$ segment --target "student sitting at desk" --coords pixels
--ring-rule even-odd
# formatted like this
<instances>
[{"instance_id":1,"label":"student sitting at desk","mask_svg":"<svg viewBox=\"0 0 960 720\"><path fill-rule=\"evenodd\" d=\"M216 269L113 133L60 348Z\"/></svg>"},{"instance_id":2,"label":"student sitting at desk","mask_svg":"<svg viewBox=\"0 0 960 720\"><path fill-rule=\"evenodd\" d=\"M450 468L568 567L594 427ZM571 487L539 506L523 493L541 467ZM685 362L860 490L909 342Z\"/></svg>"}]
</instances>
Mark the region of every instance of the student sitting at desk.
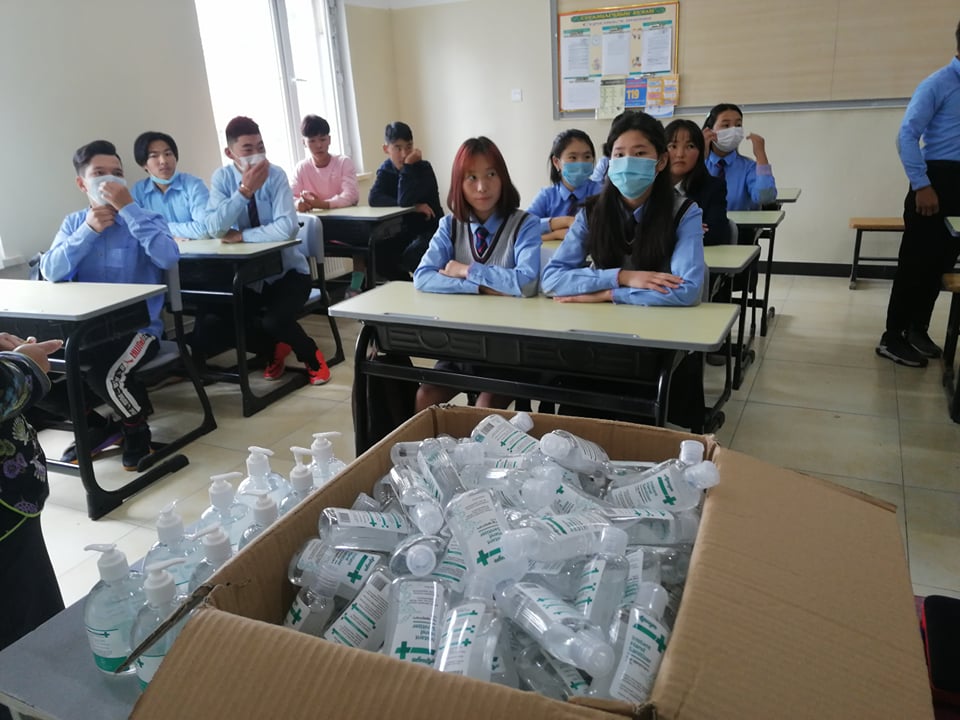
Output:
<instances>
[{"instance_id":1,"label":"student sitting at desk","mask_svg":"<svg viewBox=\"0 0 960 720\"><path fill-rule=\"evenodd\" d=\"M574 220L575 213L587 198L600 192L603 182L590 179L594 168L595 150L591 138L585 132L575 129L570 129L556 135L548 161L550 168L550 179L553 184L541 189L526 211L539 218L542 241L562 240Z\"/></svg>"},{"instance_id":2,"label":"student sitting at desk","mask_svg":"<svg viewBox=\"0 0 960 720\"><path fill-rule=\"evenodd\" d=\"M725 180L727 187L727 210L732 211L754 210L775 201L777 192L771 166L767 157L764 138L753 132L745 137L752 142L755 161L740 155L738 149L744 137L742 126L742 112L738 106L726 103L716 105L710 112L704 124L703 137L712 149L706 161L707 168L712 175Z\"/></svg>"},{"instance_id":3,"label":"student sitting at desk","mask_svg":"<svg viewBox=\"0 0 960 720\"><path fill-rule=\"evenodd\" d=\"M378 272L390 279L409 280L426 250L430 239L436 233L443 210L440 203L437 179L430 163L422 159L422 151L414 146L412 130L405 122L394 122L386 125L383 149L388 156L377 170L376 178L369 192L368 200L371 207L415 207L416 213L404 217L404 226L401 232L378 245Z\"/></svg>"},{"instance_id":4,"label":"student sitting at desk","mask_svg":"<svg viewBox=\"0 0 960 720\"><path fill-rule=\"evenodd\" d=\"M519 209L520 197L510 178L505 162L498 148L489 138L481 137L467 139L460 147L454 159L447 202L452 214L444 217L414 275L414 284L417 290L436 293L497 294L518 297L536 296L540 262L540 236L538 219ZM446 402L458 393L453 389L425 384L418 389L416 407L417 411L434 404ZM482 392L477 401L479 407L505 407L510 399ZM439 361L437 368L451 365L445 361Z\"/></svg>"},{"instance_id":5,"label":"student sitting at desk","mask_svg":"<svg viewBox=\"0 0 960 720\"><path fill-rule=\"evenodd\" d=\"M90 207L66 216L50 249L41 259L41 272L48 281L63 281L164 284L163 271L173 267L179 259L179 251L162 216L135 204L124 179L122 165L113 143L98 140L78 148L73 158L78 188L88 196ZM123 453L122 462L126 470L135 471L140 460L150 453L151 432L147 422L148 393L134 371L157 355L163 331L161 313L164 298L157 297L147 300L151 323L136 333L111 338L83 357L90 366L84 378L92 390L122 418ZM92 448L103 447L102 417L88 413ZM72 445L64 454L63 461L75 461L75 450Z\"/></svg>"},{"instance_id":6,"label":"student sitting at desk","mask_svg":"<svg viewBox=\"0 0 960 720\"><path fill-rule=\"evenodd\" d=\"M198 177L177 171L179 156L177 144L171 136L163 132L149 131L138 136L134 143L134 159L149 176L135 184L132 189L133 200L142 207L160 214L167 220L171 234L178 240L191 240L207 237L206 219L209 193L203 181Z\"/></svg>"},{"instance_id":7,"label":"student sitting at desk","mask_svg":"<svg viewBox=\"0 0 960 720\"><path fill-rule=\"evenodd\" d=\"M292 189L298 211L305 212L314 209L328 209L358 205L359 192L355 165L349 157L331 154L329 150L331 140L329 123L322 117L310 114L304 117L301 126L301 133L311 157L301 160L295 168Z\"/></svg>"},{"instance_id":8,"label":"student sitting at desk","mask_svg":"<svg viewBox=\"0 0 960 720\"><path fill-rule=\"evenodd\" d=\"M703 135L699 127L693 121L677 119L667 125L665 132L667 139L670 164L669 168L671 182L679 195L693 200L703 211L704 246L730 244L730 226L726 213L726 189L724 180L711 176L705 165L705 145Z\"/></svg>"}]
</instances>

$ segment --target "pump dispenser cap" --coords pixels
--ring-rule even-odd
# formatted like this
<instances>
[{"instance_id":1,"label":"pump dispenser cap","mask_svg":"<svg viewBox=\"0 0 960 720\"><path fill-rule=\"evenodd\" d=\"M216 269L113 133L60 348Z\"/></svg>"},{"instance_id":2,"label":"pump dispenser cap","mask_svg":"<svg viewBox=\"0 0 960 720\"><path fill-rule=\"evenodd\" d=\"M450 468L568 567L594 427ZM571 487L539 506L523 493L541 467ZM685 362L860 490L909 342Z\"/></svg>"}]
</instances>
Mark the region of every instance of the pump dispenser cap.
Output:
<instances>
[{"instance_id":1,"label":"pump dispenser cap","mask_svg":"<svg viewBox=\"0 0 960 720\"><path fill-rule=\"evenodd\" d=\"M517 413L510 419L510 423L523 432L528 432L535 426L532 417L527 413L522 411Z\"/></svg>"},{"instance_id":2,"label":"pump dispenser cap","mask_svg":"<svg viewBox=\"0 0 960 720\"><path fill-rule=\"evenodd\" d=\"M254 488L246 490L243 494L256 496L257 500L253 506L253 513L254 523L258 524L262 526L267 526L276 520L278 516L278 507L276 502L270 496L268 490Z\"/></svg>"},{"instance_id":3,"label":"pump dispenser cap","mask_svg":"<svg viewBox=\"0 0 960 720\"><path fill-rule=\"evenodd\" d=\"M184 536L184 525L182 517L176 511L176 501L173 501L164 507L159 514L156 527L157 527L158 538L160 542L168 545L182 540Z\"/></svg>"},{"instance_id":4,"label":"pump dispenser cap","mask_svg":"<svg viewBox=\"0 0 960 720\"><path fill-rule=\"evenodd\" d=\"M251 446L247 448L250 453L246 461L248 475L252 477L257 477L267 475L270 471L269 457L275 454L271 450L255 446Z\"/></svg>"},{"instance_id":5,"label":"pump dispenser cap","mask_svg":"<svg viewBox=\"0 0 960 720\"><path fill-rule=\"evenodd\" d=\"M175 558L165 561L154 563L145 568L148 573L143 586L145 598L148 604L155 607L168 603L176 597L176 582L174 578L166 569L174 565L187 562L182 558Z\"/></svg>"},{"instance_id":6,"label":"pump dispenser cap","mask_svg":"<svg viewBox=\"0 0 960 720\"><path fill-rule=\"evenodd\" d=\"M628 533L620 528L612 526L607 526L601 530L600 535L599 550L600 554L613 555L625 555L629 540Z\"/></svg>"},{"instance_id":7,"label":"pump dispenser cap","mask_svg":"<svg viewBox=\"0 0 960 720\"><path fill-rule=\"evenodd\" d=\"M694 465L703 461L705 448L701 442L696 440L685 440L681 442L679 460L686 465Z\"/></svg>"},{"instance_id":8,"label":"pump dispenser cap","mask_svg":"<svg viewBox=\"0 0 960 720\"><path fill-rule=\"evenodd\" d=\"M340 437L341 433L337 431L330 431L313 434L314 441L311 446L311 450L314 454L314 456L318 462L329 461L333 456L333 448L329 438L334 437Z\"/></svg>"},{"instance_id":9,"label":"pump dispenser cap","mask_svg":"<svg viewBox=\"0 0 960 720\"><path fill-rule=\"evenodd\" d=\"M412 575L422 577L431 573L436 566L436 557L433 551L425 544L412 545L408 550L406 561L407 567Z\"/></svg>"},{"instance_id":10,"label":"pump dispenser cap","mask_svg":"<svg viewBox=\"0 0 960 720\"><path fill-rule=\"evenodd\" d=\"M686 481L691 485L699 489L706 489L714 486L719 483L719 471L715 464L711 461L703 461L693 465L689 466L684 469L683 476Z\"/></svg>"},{"instance_id":11,"label":"pump dispenser cap","mask_svg":"<svg viewBox=\"0 0 960 720\"><path fill-rule=\"evenodd\" d=\"M663 587L656 583L646 582L641 582L638 587L634 605L642 609L657 619L663 618L663 613L667 606L669 599L669 594Z\"/></svg>"},{"instance_id":12,"label":"pump dispenser cap","mask_svg":"<svg viewBox=\"0 0 960 720\"><path fill-rule=\"evenodd\" d=\"M569 439L552 431L544 435L540 440L540 449L546 455L553 458L564 458L569 454L573 447L573 445Z\"/></svg>"},{"instance_id":13,"label":"pump dispenser cap","mask_svg":"<svg viewBox=\"0 0 960 720\"><path fill-rule=\"evenodd\" d=\"M224 509L230 506L234 502L235 494L235 489L229 481L235 479L243 477L242 473L236 472L222 474L211 476L211 484L209 490L210 504L219 509Z\"/></svg>"},{"instance_id":14,"label":"pump dispenser cap","mask_svg":"<svg viewBox=\"0 0 960 720\"><path fill-rule=\"evenodd\" d=\"M214 523L193 535L193 539L201 538L201 542L204 549L204 555L207 560L213 563L221 563L227 559L232 555L232 549L230 543L229 535L225 532L220 523Z\"/></svg>"},{"instance_id":15,"label":"pump dispenser cap","mask_svg":"<svg viewBox=\"0 0 960 720\"><path fill-rule=\"evenodd\" d=\"M303 464L303 458L308 456L312 457L313 453L310 449L295 446L290 448L294 456L296 465L291 471L290 476L290 484L295 491L302 492L310 489L313 484L313 476L311 471L307 465Z\"/></svg>"},{"instance_id":16,"label":"pump dispenser cap","mask_svg":"<svg viewBox=\"0 0 960 720\"><path fill-rule=\"evenodd\" d=\"M102 553L97 562L100 577L105 582L113 582L125 578L130 573L129 565L125 554L116 548L116 544L90 544L83 548L88 551L96 551Z\"/></svg>"}]
</instances>

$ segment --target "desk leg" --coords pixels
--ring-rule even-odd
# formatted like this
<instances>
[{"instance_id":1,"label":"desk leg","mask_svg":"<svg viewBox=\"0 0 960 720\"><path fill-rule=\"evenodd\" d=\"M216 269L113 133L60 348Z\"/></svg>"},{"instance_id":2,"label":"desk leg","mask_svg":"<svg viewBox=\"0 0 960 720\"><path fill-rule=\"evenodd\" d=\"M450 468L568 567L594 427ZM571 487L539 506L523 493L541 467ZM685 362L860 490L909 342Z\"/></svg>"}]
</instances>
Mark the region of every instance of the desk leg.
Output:
<instances>
[{"instance_id":1,"label":"desk leg","mask_svg":"<svg viewBox=\"0 0 960 720\"><path fill-rule=\"evenodd\" d=\"M669 406L669 396L672 377L674 371L685 354L685 351L665 351L660 354L660 365L656 384L657 390L654 405L654 419L657 426L664 427L667 421ZM699 432L699 429L693 429L693 432Z\"/></svg>"},{"instance_id":2,"label":"desk leg","mask_svg":"<svg viewBox=\"0 0 960 720\"><path fill-rule=\"evenodd\" d=\"M947 392L950 416L953 421L960 423L960 384L957 380L955 369L956 350L960 331L960 292L952 295L943 353L943 384Z\"/></svg>"},{"instance_id":3,"label":"desk leg","mask_svg":"<svg viewBox=\"0 0 960 720\"><path fill-rule=\"evenodd\" d=\"M862 237L863 229L858 229L856 233L855 243L849 283L849 289L851 290L856 289L857 283L858 266L861 248Z\"/></svg>"},{"instance_id":4,"label":"desk leg","mask_svg":"<svg viewBox=\"0 0 960 720\"><path fill-rule=\"evenodd\" d=\"M354 379L352 399L355 439L355 450L357 458L367 450L370 444L367 434L368 422L367 404L369 380L364 370L365 363L373 343L375 332L374 328L368 324L364 324L358 336L355 348L354 367Z\"/></svg>"},{"instance_id":5,"label":"desk leg","mask_svg":"<svg viewBox=\"0 0 960 720\"><path fill-rule=\"evenodd\" d=\"M768 317L772 317L776 309L769 306L769 294L770 282L772 271L772 262L774 254L775 237L776 229L771 227L769 235L769 247L767 255L767 263L765 275L765 285L763 298L761 303L763 311L761 318L761 326L760 333L763 338L767 335L768 323Z\"/></svg>"},{"instance_id":6,"label":"desk leg","mask_svg":"<svg viewBox=\"0 0 960 720\"><path fill-rule=\"evenodd\" d=\"M245 418L254 414L257 410L254 397L250 387L245 332L245 314L244 291L245 287L239 272L234 275L233 288L233 299L237 360L237 370L242 402L242 413Z\"/></svg>"}]
</instances>

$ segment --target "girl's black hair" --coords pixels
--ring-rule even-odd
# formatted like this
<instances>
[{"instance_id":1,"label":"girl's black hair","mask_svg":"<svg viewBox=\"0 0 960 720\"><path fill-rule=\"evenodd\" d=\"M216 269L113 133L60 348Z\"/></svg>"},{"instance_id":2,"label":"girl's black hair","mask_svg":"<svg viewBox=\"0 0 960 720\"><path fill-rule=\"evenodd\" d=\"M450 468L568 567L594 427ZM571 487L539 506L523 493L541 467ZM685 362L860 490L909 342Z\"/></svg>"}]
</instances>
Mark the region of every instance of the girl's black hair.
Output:
<instances>
[{"instance_id":1,"label":"girl's black hair","mask_svg":"<svg viewBox=\"0 0 960 720\"><path fill-rule=\"evenodd\" d=\"M601 269L622 267L626 256L632 257L632 268L641 270L660 271L668 270L676 241L673 222L675 194L667 168L657 174L645 204L640 224L633 222L632 212L624 205L621 194L608 178L599 194L586 200L585 207L589 226L588 249L596 267ZM616 140L626 132L634 130L641 132L653 146L660 159L667 153L667 144L663 126L660 121L643 112L630 112L615 119L604 147L612 152Z\"/></svg>"},{"instance_id":2,"label":"girl's black hair","mask_svg":"<svg viewBox=\"0 0 960 720\"><path fill-rule=\"evenodd\" d=\"M686 193L697 193L709 175L705 162L705 143L702 132L695 122L689 120L677 119L667 125L665 132L668 145L673 142L678 134L682 131L686 131L691 141L698 150L698 158L692 169L681 181Z\"/></svg>"},{"instance_id":3,"label":"girl's black hair","mask_svg":"<svg viewBox=\"0 0 960 720\"><path fill-rule=\"evenodd\" d=\"M713 128L720 114L727 111L735 111L743 118L743 111L737 105L729 103L722 103L714 106L710 111L703 125L704 128Z\"/></svg>"},{"instance_id":4,"label":"girl's black hair","mask_svg":"<svg viewBox=\"0 0 960 720\"><path fill-rule=\"evenodd\" d=\"M561 172L557 169L553 163L553 158L560 159L563 153L570 143L575 140L579 140L585 142L589 146L591 154L596 155L595 149L592 141L588 134L578 129L569 129L562 132L555 137L548 160L550 172L550 182L554 184L561 182L562 178Z\"/></svg>"}]
</instances>

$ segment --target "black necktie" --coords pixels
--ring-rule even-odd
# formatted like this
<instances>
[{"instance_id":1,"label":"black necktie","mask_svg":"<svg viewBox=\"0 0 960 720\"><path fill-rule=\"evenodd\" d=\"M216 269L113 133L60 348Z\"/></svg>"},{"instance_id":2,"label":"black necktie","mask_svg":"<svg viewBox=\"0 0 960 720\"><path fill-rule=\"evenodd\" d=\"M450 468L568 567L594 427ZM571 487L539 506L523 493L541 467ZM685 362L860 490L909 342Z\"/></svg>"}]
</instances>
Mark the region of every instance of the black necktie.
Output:
<instances>
[{"instance_id":1,"label":"black necktie","mask_svg":"<svg viewBox=\"0 0 960 720\"><path fill-rule=\"evenodd\" d=\"M570 216L575 216L579 205L579 201L575 195L572 192L569 197L569 203L567 215Z\"/></svg>"},{"instance_id":2,"label":"black necktie","mask_svg":"<svg viewBox=\"0 0 960 720\"><path fill-rule=\"evenodd\" d=\"M486 252L488 248L487 238L489 237L489 233L487 229L481 225L475 232L475 246L477 255L482 257Z\"/></svg>"},{"instance_id":3,"label":"black necktie","mask_svg":"<svg viewBox=\"0 0 960 720\"><path fill-rule=\"evenodd\" d=\"M725 179L725 170L726 164L725 159L722 158L718 160L717 169L718 167L717 174L718 179Z\"/></svg>"},{"instance_id":4,"label":"black necktie","mask_svg":"<svg viewBox=\"0 0 960 720\"><path fill-rule=\"evenodd\" d=\"M248 205L248 215L251 229L261 226L255 195L250 198Z\"/></svg>"}]
</instances>

